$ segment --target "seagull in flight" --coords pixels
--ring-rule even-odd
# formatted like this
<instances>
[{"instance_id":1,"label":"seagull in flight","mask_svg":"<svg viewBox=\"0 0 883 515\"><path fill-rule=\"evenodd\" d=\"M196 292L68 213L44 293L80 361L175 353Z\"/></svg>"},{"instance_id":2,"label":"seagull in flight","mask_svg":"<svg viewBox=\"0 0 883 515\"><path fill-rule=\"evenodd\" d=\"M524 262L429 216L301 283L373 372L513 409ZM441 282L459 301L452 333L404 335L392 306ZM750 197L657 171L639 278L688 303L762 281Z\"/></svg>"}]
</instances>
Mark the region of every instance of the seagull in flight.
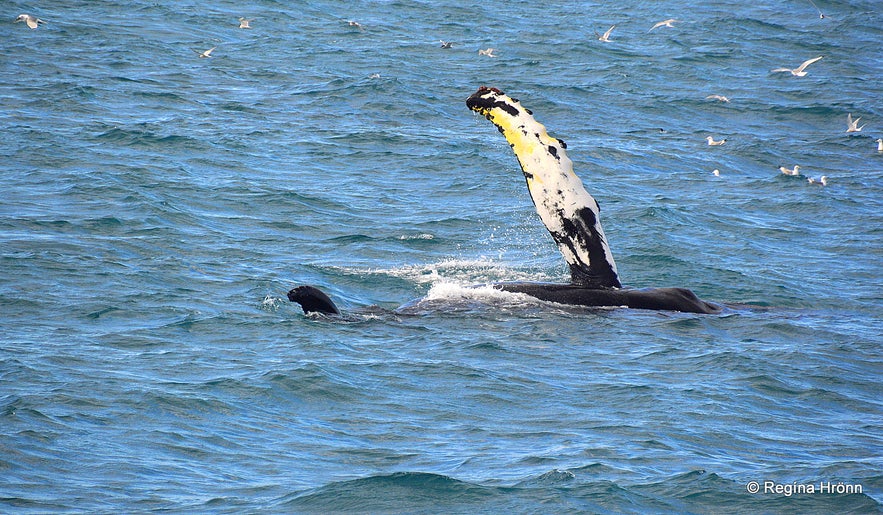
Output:
<instances>
[{"instance_id":1,"label":"seagull in flight","mask_svg":"<svg viewBox=\"0 0 883 515\"><path fill-rule=\"evenodd\" d=\"M448 41L440 40L441 48L448 49L452 48L453 46L453 42Z\"/></svg>"},{"instance_id":2,"label":"seagull in flight","mask_svg":"<svg viewBox=\"0 0 883 515\"><path fill-rule=\"evenodd\" d=\"M497 57L494 53L495 49L491 48L489 48L485 50L480 50L478 51L479 55L484 55L490 57Z\"/></svg>"},{"instance_id":3,"label":"seagull in flight","mask_svg":"<svg viewBox=\"0 0 883 515\"><path fill-rule=\"evenodd\" d=\"M820 19L825 19L826 17L826 15L822 13L822 12L818 7L813 1L814 0L809 0L809 1L817 11Z\"/></svg>"},{"instance_id":4,"label":"seagull in flight","mask_svg":"<svg viewBox=\"0 0 883 515\"><path fill-rule=\"evenodd\" d=\"M599 41L606 42L610 42L609 38L612 32L616 25L612 25L603 35L599 34L596 30L595 34L597 37Z\"/></svg>"},{"instance_id":5,"label":"seagull in flight","mask_svg":"<svg viewBox=\"0 0 883 515\"><path fill-rule=\"evenodd\" d=\"M27 14L20 14L13 23L21 22L25 22L28 27L32 29L38 28L39 24L44 24L46 22L34 16Z\"/></svg>"},{"instance_id":6,"label":"seagull in flight","mask_svg":"<svg viewBox=\"0 0 883 515\"><path fill-rule=\"evenodd\" d=\"M853 120L851 113L848 116L848 127L846 131L848 133L856 132L860 132L866 124L864 124L860 127L858 127L858 123L861 119L861 117Z\"/></svg>"},{"instance_id":7,"label":"seagull in flight","mask_svg":"<svg viewBox=\"0 0 883 515\"><path fill-rule=\"evenodd\" d=\"M823 58L823 56L819 56L805 61L796 69L780 68L773 69L772 72L790 72L794 76L802 77L808 74L804 70L810 65Z\"/></svg>"},{"instance_id":8,"label":"seagull in flight","mask_svg":"<svg viewBox=\"0 0 883 515\"><path fill-rule=\"evenodd\" d=\"M201 51L195 49L191 49L198 54L199 58L210 58L212 52L218 47L213 47L209 49L201 52Z\"/></svg>"},{"instance_id":9,"label":"seagull in flight","mask_svg":"<svg viewBox=\"0 0 883 515\"><path fill-rule=\"evenodd\" d=\"M672 24L676 22L678 22L678 20L674 19L669 19L662 21L655 24L648 32L660 27L665 27L674 28Z\"/></svg>"}]
</instances>

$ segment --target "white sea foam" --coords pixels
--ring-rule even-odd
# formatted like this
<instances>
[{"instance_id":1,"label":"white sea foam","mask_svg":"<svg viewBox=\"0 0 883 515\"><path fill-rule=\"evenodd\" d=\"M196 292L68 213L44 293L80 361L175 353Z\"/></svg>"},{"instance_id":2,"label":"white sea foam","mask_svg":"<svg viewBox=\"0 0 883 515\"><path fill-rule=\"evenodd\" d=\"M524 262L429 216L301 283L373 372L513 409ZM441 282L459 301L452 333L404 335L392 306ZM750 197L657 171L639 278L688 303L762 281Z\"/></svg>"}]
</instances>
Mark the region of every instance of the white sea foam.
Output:
<instances>
[{"instance_id":1,"label":"white sea foam","mask_svg":"<svg viewBox=\"0 0 883 515\"><path fill-rule=\"evenodd\" d=\"M274 312L278 310L280 306L288 302L287 300L280 297L276 297L269 294L261 301L260 307L262 310Z\"/></svg>"},{"instance_id":2,"label":"white sea foam","mask_svg":"<svg viewBox=\"0 0 883 515\"><path fill-rule=\"evenodd\" d=\"M524 294L507 292L496 288L490 285L476 286L472 287L452 282L440 282L433 285L423 300L428 301L444 300L449 301L479 301L483 303L506 303L521 304L534 302L540 302L535 299Z\"/></svg>"},{"instance_id":3,"label":"white sea foam","mask_svg":"<svg viewBox=\"0 0 883 515\"><path fill-rule=\"evenodd\" d=\"M399 240L407 241L412 240L431 240L435 238L435 236L431 234L425 233L419 233L421 234L403 235L399 235Z\"/></svg>"},{"instance_id":4,"label":"white sea foam","mask_svg":"<svg viewBox=\"0 0 883 515\"><path fill-rule=\"evenodd\" d=\"M466 286L485 283L508 281L556 281L567 282L568 278L564 274L560 277L553 277L535 269L526 270L513 267L488 258L477 259L449 259L434 263L418 265L408 265L387 269L373 269L368 272L374 274L386 275L403 279L419 284L454 283ZM350 269L349 272L365 274L365 270Z\"/></svg>"},{"instance_id":5,"label":"white sea foam","mask_svg":"<svg viewBox=\"0 0 883 515\"><path fill-rule=\"evenodd\" d=\"M420 264L408 264L386 268L369 268L354 266L331 266L327 268L348 275L376 275L394 277L422 285L440 282L454 282L466 285L507 281L531 281L564 282L570 281L562 265L560 275L551 275L534 267L522 268L484 256L474 259L463 259L451 258L432 263Z\"/></svg>"}]
</instances>

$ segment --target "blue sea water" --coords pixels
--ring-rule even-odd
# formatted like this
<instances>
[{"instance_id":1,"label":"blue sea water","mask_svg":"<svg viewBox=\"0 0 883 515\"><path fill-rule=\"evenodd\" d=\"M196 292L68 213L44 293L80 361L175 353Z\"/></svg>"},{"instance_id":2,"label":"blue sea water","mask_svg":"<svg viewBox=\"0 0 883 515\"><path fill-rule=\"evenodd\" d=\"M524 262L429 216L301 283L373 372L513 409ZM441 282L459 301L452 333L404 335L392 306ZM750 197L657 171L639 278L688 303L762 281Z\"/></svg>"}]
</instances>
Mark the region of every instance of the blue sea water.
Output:
<instances>
[{"instance_id":1,"label":"blue sea water","mask_svg":"<svg viewBox=\"0 0 883 515\"><path fill-rule=\"evenodd\" d=\"M878 1L827 1L791 0L780 2L425 2L421 1L85 2L32 3L14 0L2 4L0 68L0 511L19 513L262 512L483 513L878 513L883 511L883 200L883 157L873 140L883 137L883 15ZM465 98L481 85L495 86L520 99L554 135L565 140L576 170L601 206L603 223L625 285L685 287L728 307L722 315L568 308L466 287L497 280L567 281L566 266L531 205L517 161L493 125L465 108ZM321 286L347 313L342 319L307 317L284 297L288 288L307 283ZM803 77L769 72L822 54ZM12 20L23 11L48 22L34 31ZM860 133L845 133L849 113L868 124ZM412 299L425 299L407 316L391 311ZM776 167L797 164L806 176L786 177ZM679 19L674 28L648 29L667 17ZM238 17L254 18L251 30L238 29ZM595 38L615 23L610 43ZM705 99L710 94L727 95L729 104ZM708 134L728 143L709 148ZM828 187L807 183L825 174ZM477 55L491 46L498 57Z\"/></svg>"}]
</instances>

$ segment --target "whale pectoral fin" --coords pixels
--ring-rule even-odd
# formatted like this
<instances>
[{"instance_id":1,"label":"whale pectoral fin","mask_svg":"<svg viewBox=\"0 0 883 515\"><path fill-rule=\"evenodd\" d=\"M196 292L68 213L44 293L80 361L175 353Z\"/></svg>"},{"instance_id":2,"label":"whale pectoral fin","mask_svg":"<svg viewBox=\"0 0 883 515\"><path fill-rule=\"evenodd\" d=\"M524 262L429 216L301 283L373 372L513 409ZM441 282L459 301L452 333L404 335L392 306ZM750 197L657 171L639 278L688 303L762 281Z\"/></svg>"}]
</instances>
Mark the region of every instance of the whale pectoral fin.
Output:
<instances>
[{"instance_id":1,"label":"whale pectoral fin","mask_svg":"<svg viewBox=\"0 0 883 515\"><path fill-rule=\"evenodd\" d=\"M537 212L570 267L573 283L578 286L596 288L617 288L621 286L613 257L601 227L598 204L585 188L579 177L574 173L572 161L568 158L563 141L550 136L543 125L534 118L531 112L514 99L494 88L481 87L465 101L469 108L487 117L498 129L509 143L521 167Z\"/></svg>"},{"instance_id":2,"label":"whale pectoral fin","mask_svg":"<svg viewBox=\"0 0 883 515\"><path fill-rule=\"evenodd\" d=\"M597 208L584 207L576 211L575 216L571 219L564 219L563 224L566 234L559 237L553 234L570 268L572 283L581 286L600 288L618 288L622 287L610 249L598 219Z\"/></svg>"},{"instance_id":3,"label":"whale pectoral fin","mask_svg":"<svg viewBox=\"0 0 883 515\"><path fill-rule=\"evenodd\" d=\"M339 310L330 298L323 292L317 288L309 285L305 285L296 287L289 291L287 295L290 301L300 304L305 314L315 313L330 314L340 314Z\"/></svg>"},{"instance_id":4,"label":"whale pectoral fin","mask_svg":"<svg viewBox=\"0 0 883 515\"><path fill-rule=\"evenodd\" d=\"M571 284L585 288L608 289L622 288L622 286L618 278L615 274L611 276L606 274L593 274L590 269L588 272L582 267L578 265L570 264Z\"/></svg>"}]
</instances>

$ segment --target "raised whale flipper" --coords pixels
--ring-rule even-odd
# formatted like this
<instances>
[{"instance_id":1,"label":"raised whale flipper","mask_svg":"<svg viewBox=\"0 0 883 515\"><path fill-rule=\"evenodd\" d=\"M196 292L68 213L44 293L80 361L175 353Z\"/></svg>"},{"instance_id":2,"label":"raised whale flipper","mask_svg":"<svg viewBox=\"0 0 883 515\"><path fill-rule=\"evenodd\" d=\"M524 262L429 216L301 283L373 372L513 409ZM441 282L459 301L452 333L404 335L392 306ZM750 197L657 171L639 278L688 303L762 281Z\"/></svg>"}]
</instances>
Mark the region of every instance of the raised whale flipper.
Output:
<instances>
[{"instance_id":1,"label":"raised whale flipper","mask_svg":"<svg viewBox=\"0 0 883 515\"><path fill-rule=\"evenodd\" d=\"M300 304L305 314L309 314L315 312L324 314L335 315L340 314L339 310L333 302L324 292L313 286L305 285L291 289L287 295L290 301Z\"/></svg>"},{"instance_id":2,"label":"raised whale flipper","mask_svg":"<svg viewBox=\"0 0 883 515\"><path fill-rule=\"evenodd\" d=\"M564 142L548 135L544 126L535 120L530 111L497 89L483 86L466 100L466 104L470 109L483 115L496 126L508 141L520 164L533 202L540 217L569 265L573 284L589 288L622 288L615 263L600 223L598 203L585 189L580 179L573 171L572 162L566 155Z\"/></svg>"}]
</instances>

